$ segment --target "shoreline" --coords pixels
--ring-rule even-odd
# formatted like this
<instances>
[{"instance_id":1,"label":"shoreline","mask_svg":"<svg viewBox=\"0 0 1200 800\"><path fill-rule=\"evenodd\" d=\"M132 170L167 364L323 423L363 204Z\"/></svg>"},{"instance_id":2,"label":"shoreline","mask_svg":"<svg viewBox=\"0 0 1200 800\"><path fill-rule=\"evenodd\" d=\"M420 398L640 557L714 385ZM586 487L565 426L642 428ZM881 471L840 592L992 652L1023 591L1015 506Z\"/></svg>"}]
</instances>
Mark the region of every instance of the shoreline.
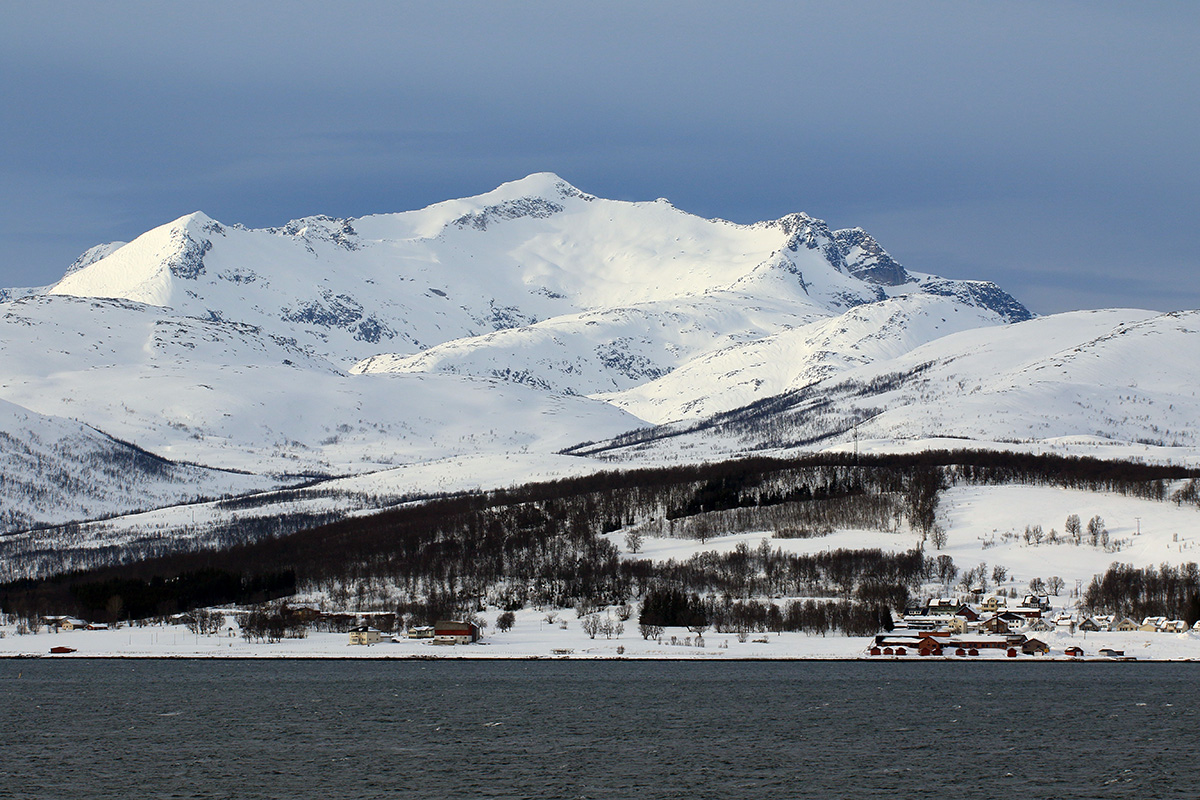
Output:
<instances>
[{"instance_id":1,"label":"shoreline","mask_svg":"<svg viewBox=\"0 0 1200 800\"><path fill-rule=\"evenodd\" d=\"M627 662L735 663L831 662L926 663L1191 663L1200 660L1194 657L1164 658L1111 657L1099 656L1070 657L1049 655L1008 657L1002 656L793 656L672 657L657 655L504 655L494 656L472 655L453 655L436 656L419 654L367 655L360 656L329 654L287 655L283 654L235 655L104 653L99 654L59 653L0 653L0 660L86 660L101 661L124 660L136 661L159 660L184 661L337 661L341 662L430 661L514 662L533 661L604 661Z\"/></svg>"}]
</instances>

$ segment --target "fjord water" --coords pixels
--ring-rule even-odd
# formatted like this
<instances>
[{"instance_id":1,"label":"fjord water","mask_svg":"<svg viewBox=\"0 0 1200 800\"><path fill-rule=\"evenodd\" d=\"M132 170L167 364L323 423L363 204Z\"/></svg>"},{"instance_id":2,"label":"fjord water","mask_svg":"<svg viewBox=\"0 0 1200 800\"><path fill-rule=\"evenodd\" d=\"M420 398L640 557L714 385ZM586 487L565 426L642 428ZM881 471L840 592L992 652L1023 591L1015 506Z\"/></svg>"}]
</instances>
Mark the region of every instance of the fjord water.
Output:
<instances>
[{"instance_id":1,"label":"fjord water","mask_svg":"<svg viewBox=\"0 0 1200 800\"><path fill-rule=\"evenodd\" d=\"M739 662L735 663L622 662L65 661L44 659L0 661L0 798L542 798L851 798L883 796L979 798L1193 798L1200 794L1200 765L1195 752L1200 686L1193 664Z\"/></svg>"}]
</instances>

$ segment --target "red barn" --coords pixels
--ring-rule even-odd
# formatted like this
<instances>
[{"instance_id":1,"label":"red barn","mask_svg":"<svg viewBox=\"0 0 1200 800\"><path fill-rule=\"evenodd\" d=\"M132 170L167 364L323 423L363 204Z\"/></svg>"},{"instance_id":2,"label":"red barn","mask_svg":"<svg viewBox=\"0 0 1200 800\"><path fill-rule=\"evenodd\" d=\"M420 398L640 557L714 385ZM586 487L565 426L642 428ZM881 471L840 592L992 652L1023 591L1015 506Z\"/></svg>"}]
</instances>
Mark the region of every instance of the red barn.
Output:
<instances>
[{"instance_id":1,"label":"red barn","mask_svg":"<svg viewBox=\"0 0 1200 800\"><path fill-rule=\"evenodd\" d=\"M479 639L479 629L474 623L470 622L447 620L438 620L434 627L434 644L467 644L475 642Z\"/></svg>"}]
</instances>

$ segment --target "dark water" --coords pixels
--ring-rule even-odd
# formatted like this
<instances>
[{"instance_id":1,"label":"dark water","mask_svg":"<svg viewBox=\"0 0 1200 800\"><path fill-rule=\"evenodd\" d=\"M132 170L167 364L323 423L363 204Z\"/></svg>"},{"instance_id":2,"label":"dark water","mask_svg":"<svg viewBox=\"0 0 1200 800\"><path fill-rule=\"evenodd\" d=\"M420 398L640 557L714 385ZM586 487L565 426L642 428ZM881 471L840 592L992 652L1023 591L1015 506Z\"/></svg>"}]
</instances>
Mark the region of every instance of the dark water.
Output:
<instances>
[{"instance_id":1,"label":"dark water","mask_svg":"<svg viewBox=\"0 0 1200 800\"><path fill-rule=\"evenodd\" d=\"M1189 664L452 662L55 661L0 661L0 798L67 798L638 798L1152 798L1200 798L1200 668Z\"/></svg>"}]
</instances>

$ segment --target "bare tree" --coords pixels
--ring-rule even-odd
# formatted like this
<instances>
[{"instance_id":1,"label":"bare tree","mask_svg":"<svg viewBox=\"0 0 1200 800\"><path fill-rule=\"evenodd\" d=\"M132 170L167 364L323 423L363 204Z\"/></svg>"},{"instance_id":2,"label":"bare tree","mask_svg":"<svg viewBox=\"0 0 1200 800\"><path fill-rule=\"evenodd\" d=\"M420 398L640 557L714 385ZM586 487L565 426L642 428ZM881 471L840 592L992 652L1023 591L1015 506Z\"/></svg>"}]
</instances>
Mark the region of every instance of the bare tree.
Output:
<instances>
[{"instance_id":1,"label":"bare tree","mask_svg":"<svg viewBox=\"0 0 1200 800\"><path fill-rule=\"evenodd\" d=\"M122 597L117 594L110 596L106 604L106 612L109 623L115 628L119 622L121 615L124 609L124 603Z\"/></svg>"},{"instance_id":2,"label":"bare tree","mask_svg":"<svg viewBox=\"0 0 1200 800\"><path fill-rule=\"evenodd\" d=\"M952 584L958 573L958 568L954 563L953 558L947 555L939 555L936 560L937 575L941 583L948 587Z\"/></svg>"},{"instance_id":3,"label":"bare tree","mask_svg":"<svg viewBox=\"0 0 1200 800\"><path fill-rule=\"evenodd\" d=\"M930 530L929 534L932 542L936 550L941 550L946 546L947 540L947 531L941 524L935 523Z\"/></svg>"},{"instance_id":4,"label":"bare tree","mask_svg":"<svg viewBox=\"0 0 1200 800\"><path fill-rule=\"evenodd\" d=\"M1071 514L1066 519L1064 526L1064 530L1067 535L1071 536L1077 545L1081 543L1081 537L1082 527L1080 519L1077 514Z\"/></svg>"},{"instance_id":5,"label":"bare tree","mask_svg":"<svg viewBox=\"0 0 1200 800\"><path fill-rule=\"evenodd\" d=\"M639 624L639 631L645 640L656 639L663 634L663 627L661 626L648 624Z\"/></svg>"},{"instance_id":6,"label":"bare tree","mask_svg":"<svg viewBox=\"0 0 1200 800\"><path fill-rule=\"evenodd\" d=\"M644 540L643 534L635 530L627 533L625 537L625 542L628 552L635 554L639 553L642 547Z\"/></svg>"}]
</instances>

